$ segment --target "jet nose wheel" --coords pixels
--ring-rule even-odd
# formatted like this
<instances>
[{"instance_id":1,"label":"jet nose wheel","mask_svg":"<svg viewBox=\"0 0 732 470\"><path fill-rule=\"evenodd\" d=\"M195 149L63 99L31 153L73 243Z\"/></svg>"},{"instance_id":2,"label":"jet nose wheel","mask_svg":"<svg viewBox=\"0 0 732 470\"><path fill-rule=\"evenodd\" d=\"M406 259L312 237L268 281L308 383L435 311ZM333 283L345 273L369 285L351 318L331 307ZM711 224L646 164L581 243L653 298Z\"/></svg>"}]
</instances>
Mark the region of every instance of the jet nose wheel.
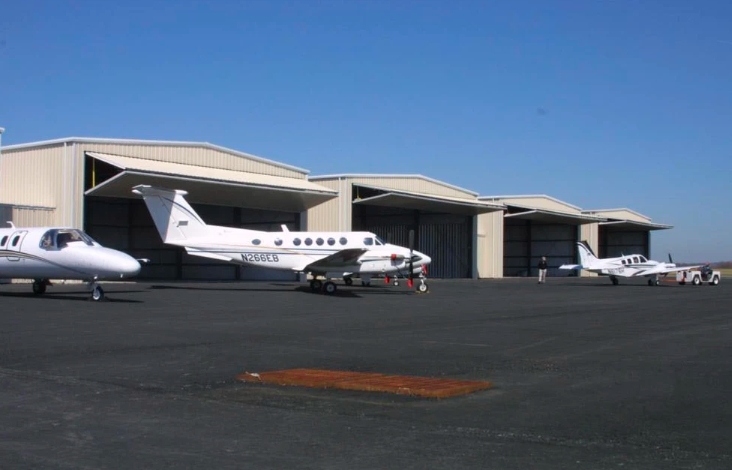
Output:
<instances>
[{"instance_id":1,"label":"jet nose wheel","mask_svg":"<svg viewBox=\"0 0 732 470\"><path fill-rule=\"evenodd\" d=\"M418 291L421 293L425 293L429 291L429 288L427 284L420 284L418 287Z\"/></svg>"},{"instance_id":2,"label":"jet nose wheel","mask_svg":"<svg viewBox=\"0 0 732 470\"><path fill-rule=\"evenodd\" d=\"M95 285L92 290L92 297L91 295L92 300L96 301L100 301L104 299L104 292L101 286L97 285Z\"/></svg>"}]
</instances>

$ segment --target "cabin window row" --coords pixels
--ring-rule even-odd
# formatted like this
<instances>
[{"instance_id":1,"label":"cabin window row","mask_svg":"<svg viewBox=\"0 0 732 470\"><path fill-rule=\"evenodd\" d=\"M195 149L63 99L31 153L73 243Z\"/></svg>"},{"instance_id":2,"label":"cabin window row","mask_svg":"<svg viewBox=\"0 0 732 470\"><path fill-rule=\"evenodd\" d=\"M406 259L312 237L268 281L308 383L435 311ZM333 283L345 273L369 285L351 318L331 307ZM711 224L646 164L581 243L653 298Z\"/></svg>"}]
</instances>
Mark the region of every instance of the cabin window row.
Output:
<instances>
[{"instance_id":1,"label":"cabin window row","mask_svg":"<svg viewBox=\"0 0 732 470\"><path fill-rule=\"evenodd\" d=\"M0 242L0 247L5 247L8 241L9 236L5 235L7 236L3 236L1 241ZM17 246L20 237L21 236L17 235L13 238L12 243L13 247Z\"/></svg>"},{"instance_id":2,"label":"cabin window row","mask_svg":"<svg viewBox=\"0 0 732 470\"><path fill-rule=\"evenodd\" d=\"M336 238L331 237L326 240L319 237L314 240L308 237L303 240L299 238L292 239L291 243L296 246L300 246L304 242L305 246L310 246L314 243L319 246L326 244L333 247L336 243ZM382 245L384 244L382 240L378 238L366 237L364 240L364 244L368 246L375 245ZM349 240L345 237L341 237L337 242L341 245L347 245ZM283 239L278 238L273 241L276 246L281 246L283 243ZM262 240L253 238L252 243L254 245L260 245Z\"/></svg>"}]
</instances>

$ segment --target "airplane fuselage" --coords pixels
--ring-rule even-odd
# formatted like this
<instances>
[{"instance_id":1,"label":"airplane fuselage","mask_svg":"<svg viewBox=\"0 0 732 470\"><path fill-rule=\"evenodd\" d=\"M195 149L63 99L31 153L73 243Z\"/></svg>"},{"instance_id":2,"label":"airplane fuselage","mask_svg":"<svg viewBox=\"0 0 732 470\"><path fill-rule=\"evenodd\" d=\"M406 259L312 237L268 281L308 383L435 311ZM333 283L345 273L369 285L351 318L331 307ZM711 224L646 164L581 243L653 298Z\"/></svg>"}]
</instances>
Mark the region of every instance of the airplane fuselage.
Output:
<instances>
[{"instance_id":1,"label":"airplane fuselage","mask_svg":"<svg viewBox=\"0 0 732 470\"><path fill-rule=\"evenodd\" d=\"M121 279L135 276L140 270L139 262L125 253L101 246L81 231L72 228L58 227L35 227L31 228L0 228L0 279L63 279L87 281L109 279Z\"/></svg>"},{"instance_id":2,"label":"airplane fuselage","mask_svg":"<svg viewBox=\"0 0 732 470\"><path fill-rule=\"evenodd\" d=\"M385 243L372 233L368 232L266 232L215 226L208 226L209 232L205 237L193 237L168 243L185 247L187 251L191 255L232 262L246 266L292 271L303 271L305 267L314 262L343 250L352 249L362 249L369 250L351 262L339 265L337 269L330 268L321 272L315 270L314 274L326 274L327 271L352 274L381 274L408 273L410 253L407 248ZM415 259L412 263L415 273L420 272L422 264L430 263L429 257L414 250Z\"/></svg>"}]
</instances>

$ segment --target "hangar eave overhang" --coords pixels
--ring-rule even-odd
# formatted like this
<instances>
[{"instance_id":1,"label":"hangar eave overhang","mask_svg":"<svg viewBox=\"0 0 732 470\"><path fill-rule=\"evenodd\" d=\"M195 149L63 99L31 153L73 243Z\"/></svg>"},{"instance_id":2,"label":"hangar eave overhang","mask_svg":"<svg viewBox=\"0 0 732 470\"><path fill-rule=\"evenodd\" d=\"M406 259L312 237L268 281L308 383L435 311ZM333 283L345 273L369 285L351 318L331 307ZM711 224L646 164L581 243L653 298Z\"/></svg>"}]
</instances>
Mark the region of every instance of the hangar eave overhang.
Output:
<instances>
[{"instance_id":1,"label":"hangar eave overhang","mask_svg":"<svg viewBox=\"0 0 732 470\"><path fill-rule=\"evenodd\" d=\"M628 231L631 230L644 230L649 231L670 229L674 227L671 225L661 224L628 220L608 220L600 223L601 226L608 230Z\"/></svg>"},{"instance_id":2,"label":"hangar eave overhang","mask_svg":"<svg viewBox=\"0 0 732 470\"><path fill-rule=\"evenodd\" d=\"M301 212L338 196L338 192L304 180L181 164L140 159L115 155L101 154L94 152L86 152L87 156L104 162L117 168L120 172L108 179L88 189L84 195L123 198L138 198L132 192L132 187L139 184L144 184L188 191L188 200L194 203L217 205L289 212Z\"/></svg>"},{"instance_id":3,"label":"hangar eave overhang","mask_svg":"<svg viewBox=\"0 0 732 470\"><path fill-rule=\"evenodd\" d=\"M386 192L369 197L353 200L354 204L379 206L384 207L408 209L471 216L505 210L503 205L485 203L477 200L464 200L457 198L450 198L426 195L407 192L383 189L378 188Z\"/></svg>"},{"instance_id":4,"label":"hangar eave overhang","mask_svg":"<svg viewBox=\"0 0 732 470\"><path fill-rule=\"evenodd\" d=\"M523 210L519 212L505 214L505 218L521 219L547 223L557 223L571 225L581 225L593 223L600 223L606 219L585 215L567 213L542 209L533 209L529 210Z\"/></svg>"}]
</instances>

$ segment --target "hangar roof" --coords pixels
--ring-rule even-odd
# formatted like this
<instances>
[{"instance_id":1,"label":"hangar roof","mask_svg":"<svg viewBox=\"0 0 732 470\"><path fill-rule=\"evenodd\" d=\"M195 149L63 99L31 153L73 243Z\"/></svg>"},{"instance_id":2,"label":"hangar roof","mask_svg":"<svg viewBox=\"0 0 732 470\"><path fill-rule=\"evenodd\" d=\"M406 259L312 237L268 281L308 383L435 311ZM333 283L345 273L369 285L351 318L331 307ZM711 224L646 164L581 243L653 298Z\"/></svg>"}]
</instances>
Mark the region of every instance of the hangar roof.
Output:
<instances>
[{"instance_id":1,"label":"hangar roof","mask_svg":"<svg viewBox=\"0 0 732 470\"><path fill-rule=\"evenodd\" d=\"M243 172L184 164L151 160L87 151L85 155L113 166L122 171L103 182L86 191L86 195L133 198L132 187L139 184L146 184L188 190L190 201L206 204L249 207L263 209L298 212L304 210L338 196L336 191L302 179Z\"/></svg>"},{"instance_id":2,"label":"hangar roof","mask_svg":"<svg viewBox=\"0 0 732 470\"><path fill-rule=\"evenodd\" d=\"M498 204L493 204L473 199L451 197L430 195L373 186L359 185L360 186L379 191L379 194L361 199L354 199L353 204L372 205L386 207L393 207L465 215L473 215L504 210L505 206Z\"/></svg>"},{"instance_id":3,"label":"hangar roof","mask_svg":"<svg viewBox=\"0 0 732 470\"><path fill-rule=\"evenodd\" d=\"M2 147L3 152L10 152L16 150L30 149L39 147L56 145L67 143L108 144L129 145L139 145L163 147L186 147L205 148L218 151L261 162L266 164L283 168L298 172L307 175L309 170L304 169L243 152L205 142L179 141L127 139L103 138L71 137L5 146Z\"/></svg>"},{"instance_id":4,"label":"hangar roof","mask_svg":"<svg viewBox=\"0 0 732 470\"><path fill-rule=\"evenodd\" d=\"M481 196L477 199L484 201L490 201L503 204L508 208L504 218L530 220L540 222L576 225L601 222L604 218L589 214L583 214L580 208L576 206L547 195L538 194L534 195Z\"/></svg>"}]
</instances>

